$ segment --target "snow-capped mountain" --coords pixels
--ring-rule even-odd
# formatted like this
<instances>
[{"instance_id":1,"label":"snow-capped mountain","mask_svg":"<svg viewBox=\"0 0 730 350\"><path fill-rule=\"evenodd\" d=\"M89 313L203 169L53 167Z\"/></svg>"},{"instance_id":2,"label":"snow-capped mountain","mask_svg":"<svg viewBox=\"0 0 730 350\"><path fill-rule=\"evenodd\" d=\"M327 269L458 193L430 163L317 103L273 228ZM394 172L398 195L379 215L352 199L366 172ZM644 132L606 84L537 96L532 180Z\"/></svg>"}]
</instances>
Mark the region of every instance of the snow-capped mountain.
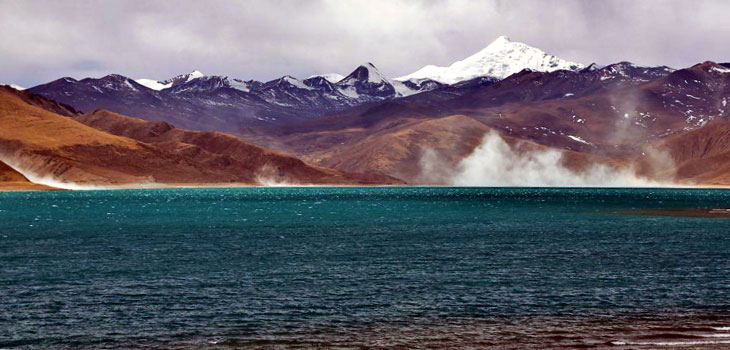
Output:
<instances>
[{"instance_id":1,"label":"snow-capped mountain","mask_svg":"<svg viewBox=\"0 0 730 350\"><path fill-rule=\"evenodd\" d=\"M484 76L499 79L503 79L511 75L526 69L543 72L550 72L558 70L578 70L584 68L581 64L563 60L555 56L548 54L541 50L522 43L510 41L506 36L501 36L485 48L471 56L456 62L447 67L428 65L415 72L395 79L399 81L407 81L417 79L429 79L448 84L452 84Z\"/></svg>"},{"instance_id":2,"label":"snow-capped mountain","mask_svg":"<svg viewBox=\"0 0 730 350\"><path fill-rule=\"evenodd\" d=\"M243 127L254 124L277 124L329 114L366 103L371 103L409 95L434 88L437 84L426 82L417 84L392 81L381 74L374 65L368 63L360 66L347 76L341 79L335 75L321 75L302 80L288 75L266 82L236 79L225 76L208 76L196 71L165 80L143 79L134 80L117 74L79 80L67 77L30 89L36 93L69 104L85 112L102 109L153 120L165 120L181 127L205 130L215 130L226 129L232 125Z\"/></svg>"},{"instance_id":3,"label":"snow-capped mountain","mask_svg":"<svg viewBox=\"0 0 730 350\"><path fill-rule=\"evenodd\" d=\"M300 105L306 109L313 107L330 109L345 106L349 107L365 102L408 96L416 93L435 89L444 85L429 79L423 79L404 82L392 80L386 77L371 63L364 63L346 77L335 73L315 75L303 80L298 79L288 75L266 82L236 79L225 76L207 76L197 70L165 80L143 79L133 80L138 84L155 91L173 94L210 93L223 88L228 88L250 93L274 105L292 107Z\"/></svg>"},{"instance_id":4,"label":"snow-capped mountain","mask_svg":"<svg viewBox=\"0 0 730 350\"><path fill-rule=\"evenodd\" d=\"M152 120L164 120L180 127L204 130L236 130L262 124L285 125L298 120L310 120L317 117L336 114L351 108L406 97L410 100L419 99L439 101L484 90L490 86L500 84L500 91L511 91L511 95L493 97L492 103L499 103L516 97L549 99L580 95L614 86L640 83L669 73L662 67L638 67L626 62L599 68L595 66L581 69L582 65L565 61L523 44L511 42L503 36L478 53L449 67L438 68L440 73L433 78L414 75L393 79L388 78L372 63L364 63L347 75L329 74L316 75L303 80L287 75L265 82L213 75L207 76L199 71L195 71L164 80L146 79L133 80L123 76L114 74L99 78L88 78L81 80L65 78L31 88L31 91L73 106L84 112L103 109ZM539 71L551 71L555 76L529 78L529 85L521 84L519 79L501 79L509 74L514 78L527 74L544 74ZM444 82L460 81L454 85Z\"/></svg>"}]
</instances>

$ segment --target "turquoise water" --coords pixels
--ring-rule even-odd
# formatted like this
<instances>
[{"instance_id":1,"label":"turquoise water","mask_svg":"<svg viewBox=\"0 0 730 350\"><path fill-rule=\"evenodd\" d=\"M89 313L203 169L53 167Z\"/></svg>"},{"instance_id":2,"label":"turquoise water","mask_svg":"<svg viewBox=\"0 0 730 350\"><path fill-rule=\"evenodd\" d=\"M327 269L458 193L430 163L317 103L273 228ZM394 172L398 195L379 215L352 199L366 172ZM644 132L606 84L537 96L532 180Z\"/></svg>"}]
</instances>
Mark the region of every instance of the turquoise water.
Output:
<instances>
[{"instance_id":1,"label":"turquoise water","mask_svg":"<svg viewBox=\"0 0 730 350\"><path fill-rule=\"evenodd\" d=\"M0 348L61 349L182 348L404 348L483 347L490 348L619 347L670 342L717 346L730 340L730 283L730 219L635 215L630 211L667 208L724 208L730 206L730 190L636 189L348 188L238 188L16 193L0 193Z\"/></svg>"}]
</instances>

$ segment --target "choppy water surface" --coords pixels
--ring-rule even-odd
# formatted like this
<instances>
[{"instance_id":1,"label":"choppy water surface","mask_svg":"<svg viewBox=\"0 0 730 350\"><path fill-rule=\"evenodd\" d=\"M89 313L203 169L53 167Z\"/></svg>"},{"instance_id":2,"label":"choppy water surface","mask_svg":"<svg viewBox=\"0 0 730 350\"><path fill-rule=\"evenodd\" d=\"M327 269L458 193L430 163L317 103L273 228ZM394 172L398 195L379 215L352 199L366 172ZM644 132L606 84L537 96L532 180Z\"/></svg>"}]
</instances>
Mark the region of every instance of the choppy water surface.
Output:
<instances>
[{"instance_id":1,"label":"choppy water surface","mask_svg":"<svg viewBox=\"0 0 730 350\"><path fill-rule=\"evenodd\" d=\"M730 218L650 215L660 209L730 208L730 192L721 190L392 188L245 188L241 189L183 189L83 192L0 193L0 348L57 349L177 348L184 349L279 348L612 348L730 348Z\"/></svg>"}]
</instances>

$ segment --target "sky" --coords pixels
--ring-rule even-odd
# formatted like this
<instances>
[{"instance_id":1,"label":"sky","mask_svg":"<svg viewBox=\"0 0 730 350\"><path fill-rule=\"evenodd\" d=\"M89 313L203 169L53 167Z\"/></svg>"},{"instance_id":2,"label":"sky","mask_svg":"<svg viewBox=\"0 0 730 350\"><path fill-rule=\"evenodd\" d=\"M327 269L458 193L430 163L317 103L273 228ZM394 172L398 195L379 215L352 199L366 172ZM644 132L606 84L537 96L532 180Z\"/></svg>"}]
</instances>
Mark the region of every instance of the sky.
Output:
<instances>
[{"instance_id":1,"label":"sky","mask_svg":"<svg viewBox=\"0 0 730 350\"><path fill-rule=\"evenodd\" d=\"M567 60L588 64L594 62L601 64L628 61L643 65L665 65L680 68L707 60L730 62L730 1L670 0L615 1L545 0L488 0L478 1L456 0L350 0L162 1L0 0L0 82L30 87L66 76L77 78L99 77L112 73L138 78L164 79L197 69L208 75L224 75L242 79L271 80L286 74L301 78L321 73L347 74L363 62L373 62L385 75L393 77L408 74L427 64L448 65L480 50L502 34Z\"/></svg>"}]
</instances>

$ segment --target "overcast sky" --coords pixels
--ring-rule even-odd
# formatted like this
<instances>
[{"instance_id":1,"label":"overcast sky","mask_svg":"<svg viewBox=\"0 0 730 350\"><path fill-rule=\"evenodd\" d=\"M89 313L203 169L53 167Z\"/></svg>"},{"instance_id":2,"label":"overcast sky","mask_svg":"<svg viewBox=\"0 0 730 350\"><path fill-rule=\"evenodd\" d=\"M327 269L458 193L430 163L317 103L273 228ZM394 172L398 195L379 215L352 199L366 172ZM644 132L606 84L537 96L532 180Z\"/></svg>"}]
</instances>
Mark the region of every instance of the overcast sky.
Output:
<instances>
[{"instance_id":1,"label":"overcast sky","mask_svg":"<svg viewBox=\"0 0 730 350\"><path fill-rule=\"evenodd\" d=\"M197 69L208 75L219 74L245 79L269 80L287 74L302 78L319 73L348 73L363 62L372 61L385 75L398 76L412 72L427 64L447 65L480 50L501 34L563 58L583 63L599 62L603 64L626 60L640 64L682 67L706 60L730 62L730 1L651 1L570 1L461 0L405 1L384 0L230 1L28 1L0 0L0 82L17 84L28 87L64 76L79 78L117 73L131 77L162 79Z\"/></svg>"}]
</instances>

